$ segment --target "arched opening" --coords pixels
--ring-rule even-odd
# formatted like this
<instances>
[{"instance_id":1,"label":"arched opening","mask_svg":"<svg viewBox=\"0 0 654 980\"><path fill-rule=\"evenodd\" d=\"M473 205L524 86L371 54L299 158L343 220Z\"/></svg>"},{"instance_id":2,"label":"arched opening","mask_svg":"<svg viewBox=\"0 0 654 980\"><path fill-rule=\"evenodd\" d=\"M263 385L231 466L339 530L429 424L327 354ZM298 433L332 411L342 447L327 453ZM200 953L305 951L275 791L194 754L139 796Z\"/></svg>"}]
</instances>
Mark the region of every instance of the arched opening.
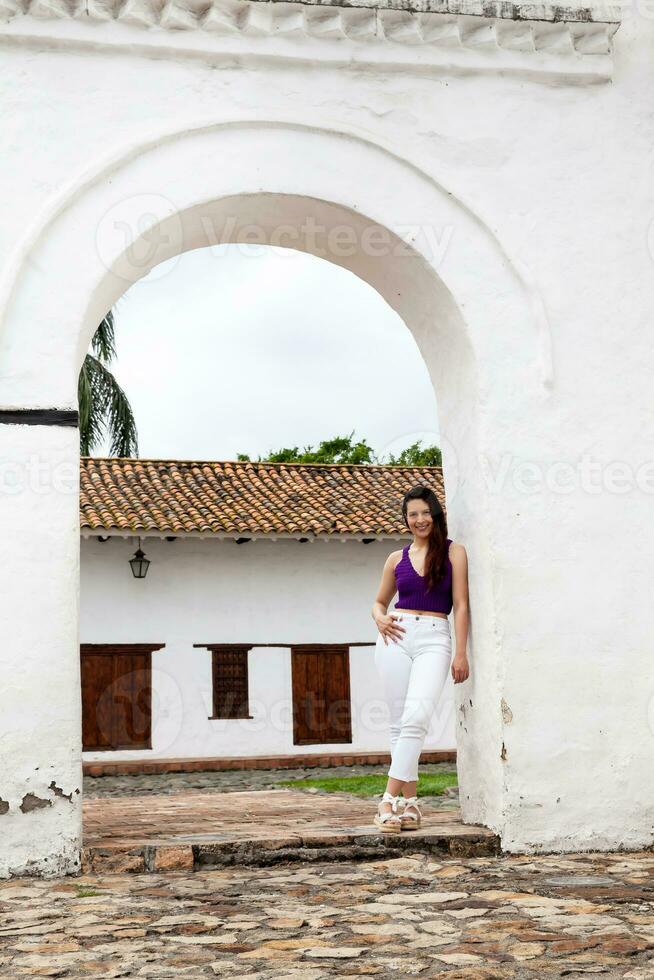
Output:
<instances>
[{"instance_id":1,"label":"arched opening","mask_svg":"<svg viewBox=\"0 0 654 980\"><path fill-rule=\"evenodd\" d=\"M368 614L386 556L406 543L399 506L402 493L416 482L426 482L445 504L440 466L391 467L383 464L430 431L430 445L439 444L434 393L425 365L404 323L365 281L321 258L284 247L224 245L184 252L155 268L126 292L116 305L117 375L132 400L139 430L139 461L88 459L82 466L81 618L83 759L88 772L168 765L205 759L208 767L246 758L271 765L306 756L363 759L389 752L387 709L373 657L376 632ZM244 462L238 454L246 449L256 455L285 446L305 446L347 435L355 427L358 447L362 437L375 452L367 465L361 453L342 462ZM444 762L455 747L452 681L448 678L424 745L423 762ZM134 582L127 563L139 545L151 562L146 583Z\"/></svg>"},{"instance_id":2,"label":"arched opening","mask_svg":"<svg viewBox=\"0 0 654 980\"><path fill-rule=\"evenodd\" d=\"M91 174L80 175L73 191L25 237L23 264L8 285L11 301L1 340L6 406L74 408L78 370L96 324L129 284L169 257L216 241L244 241L244 227L255 226L266 241L310 252L350 270L377 290L412 332L437 391L450 535L465 542L471 561L472 649L476 671L457 737L464 817L498 827L501 821L501 765L497 748L500 726L497 691L494 543L498 525L485 491L478 457L491 443L499 452L508 440L514 452L528 405L542 398L548 356L532 297L489 232L475 216L409 162L354 135L305 127L249 123L209 127L135 147ZM14 741L25 762L12 790L17 799L24 790L24 771L39 782L41 763L74 793L81 761L78 648L78 503L75 485L67 496L57 492L26 494L15 500L17 579L28 567L37 593L55 583L50 600L42 603L43 617L31 621L24 636L35 677L23 719L16 718ZM69 812L57 806L38 814L41 833L25 830L14 816L13 840L18 866L28 860L44 866L74 867L79 844L79 812L74 803ZM36 448L51 470L64 463L77 467L75 432L56 426L14 432L11 452L20 467ZM40 528L49 527L48 542L38 539L39 563L25 557L25 533L37 505ZM48 691L49 709L42 731L26 752L26 734Z\"/></svg>"}]
</instances>

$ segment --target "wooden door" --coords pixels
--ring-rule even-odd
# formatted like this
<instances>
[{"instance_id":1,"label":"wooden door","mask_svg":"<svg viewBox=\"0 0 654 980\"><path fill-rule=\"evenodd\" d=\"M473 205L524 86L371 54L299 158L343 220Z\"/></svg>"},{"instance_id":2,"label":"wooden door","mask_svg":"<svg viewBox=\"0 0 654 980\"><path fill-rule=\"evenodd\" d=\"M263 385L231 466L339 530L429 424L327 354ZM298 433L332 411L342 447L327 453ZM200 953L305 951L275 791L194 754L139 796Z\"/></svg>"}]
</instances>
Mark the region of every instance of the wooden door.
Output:
<instances>
[{"instance_id":1,"label":"wooden door","mask_svg":"<svg viewBox=\"0 0 654 980\"><path fill-rule=\"evenodd\" d=\"M333 645L300 645L291 647L292 663L293 723L294 745L338 743L348 743L352 742L349 661L349 650L347 646Z\"/></svg>"},{"instance_id":2,"label":"wooden door","mask_svg":"<svg viewBox=\"0 0 654 980\"><path fill-rule=\"evenodd\" d=\"M84 750L151 749L151 652L161 648L163 644L150 645L138 644L81 644L82 729Z\"/></svg>"}]
</instances>

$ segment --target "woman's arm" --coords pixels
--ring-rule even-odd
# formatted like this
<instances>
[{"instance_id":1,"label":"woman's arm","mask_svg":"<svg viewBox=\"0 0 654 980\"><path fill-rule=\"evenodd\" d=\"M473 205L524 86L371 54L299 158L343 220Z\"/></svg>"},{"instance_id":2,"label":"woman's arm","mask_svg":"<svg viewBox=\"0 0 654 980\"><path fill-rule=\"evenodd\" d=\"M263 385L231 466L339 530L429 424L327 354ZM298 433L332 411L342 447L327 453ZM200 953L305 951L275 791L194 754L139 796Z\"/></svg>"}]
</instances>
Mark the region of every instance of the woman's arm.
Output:
<instances>
[{"instance_id":1,"label":"woman's arm","mask_svg":"<svg viewBox=\"0 0 654 980\"><path fill-rule=\"evenodd\" d=\"M401 639L406 629L396 623L397 617L387 613L388 607L397 590L395 575L395 567L402 552L396 551L389 555L384 566L380 584L371 612L386 645L388 636L393 639Z\"/></svg>"},{"instance_id":2,"label":"woman's arm","mask_svg":"<svg viewBox=\"0 0 654 980\"><path fill-rule=\"evenodd\" d=\"M464 545L452 543L450 547L450 558L452 569L453 611L456 642L456 652L451 665L451 671L455 684L465 681L469 675L469 664L467 656L467 645L469 625L468 578L467 554Z\"/></svg>"}]
</instances>

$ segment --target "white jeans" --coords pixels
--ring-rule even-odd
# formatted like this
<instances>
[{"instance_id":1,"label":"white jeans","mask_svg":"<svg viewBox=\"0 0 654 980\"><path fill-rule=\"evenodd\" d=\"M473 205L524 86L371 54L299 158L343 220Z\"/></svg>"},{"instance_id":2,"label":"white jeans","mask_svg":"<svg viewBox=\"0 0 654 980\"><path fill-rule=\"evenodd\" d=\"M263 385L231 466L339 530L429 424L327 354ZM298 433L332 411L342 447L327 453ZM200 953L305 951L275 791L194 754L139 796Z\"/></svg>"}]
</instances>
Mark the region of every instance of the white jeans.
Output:
<instances>
[{"instance_id":1,"label":"white jeans","mask_svg":"<svg viewBox=\"0 0 654 980\"><path fill-rule=\"evenodd\" d=\"M405 782L417 781L419 756L433 715L448 675L451 659L452 647L449 621L440 617L407 613L397 610L397 621L406 631L400 640L387 639L387 645L380 633L377 639L375 650L375 665L381 677L390 714L390 730L392 761L388 776Z\"/></svg>"}]
</instances>

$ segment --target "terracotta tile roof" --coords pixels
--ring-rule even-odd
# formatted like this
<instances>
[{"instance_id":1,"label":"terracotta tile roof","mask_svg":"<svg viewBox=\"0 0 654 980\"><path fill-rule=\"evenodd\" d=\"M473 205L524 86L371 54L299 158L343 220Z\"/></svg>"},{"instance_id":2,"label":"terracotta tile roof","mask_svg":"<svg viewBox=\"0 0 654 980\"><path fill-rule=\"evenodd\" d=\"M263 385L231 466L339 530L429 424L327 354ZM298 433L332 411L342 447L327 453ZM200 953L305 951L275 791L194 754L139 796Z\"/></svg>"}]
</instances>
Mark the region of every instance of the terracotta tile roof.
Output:
<instances>
[{"instance_id":1,"label":"terracotta tile roof","mask_svg":"<svg viewBox=\"0 0 654 980\"><path fill-rule=\"evenodd\" d=\"M445 508L442 471L440 467L401 467L378 465L361 465L160 460L120 458L81 457L80 467L80 523L82 532L107 530L144 534L271 535L348 535L392 536L408 534L401 517L401 502L405 491L418 482L432 488Z\"/></svg>"}]
</instances>

